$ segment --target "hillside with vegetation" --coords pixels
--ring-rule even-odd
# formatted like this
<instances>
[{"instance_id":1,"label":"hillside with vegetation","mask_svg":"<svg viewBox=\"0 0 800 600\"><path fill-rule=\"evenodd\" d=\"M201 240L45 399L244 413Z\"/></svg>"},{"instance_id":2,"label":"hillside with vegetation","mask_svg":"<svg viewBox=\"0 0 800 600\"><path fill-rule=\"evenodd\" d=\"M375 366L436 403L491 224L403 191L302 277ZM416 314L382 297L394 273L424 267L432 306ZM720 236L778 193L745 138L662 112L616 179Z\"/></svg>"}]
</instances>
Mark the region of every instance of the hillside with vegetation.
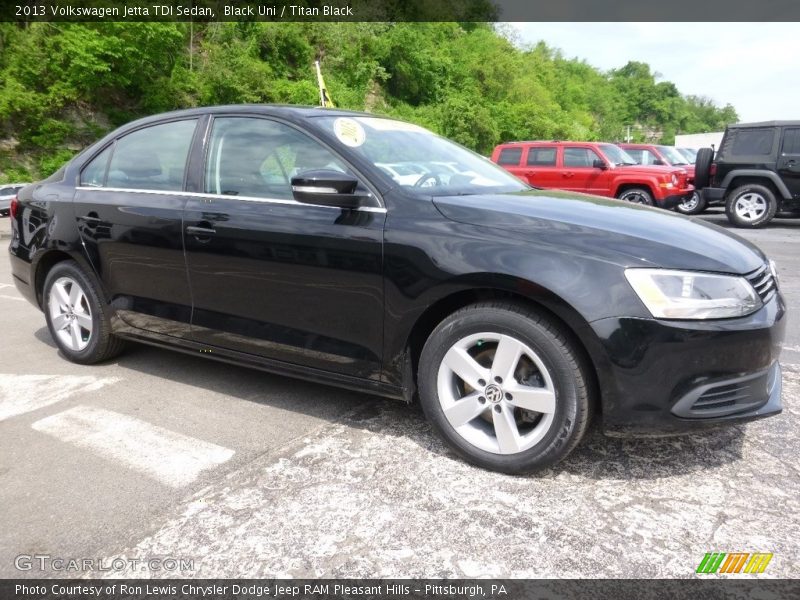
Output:
<instances>
[{"instance_id":1,"label":"hillside with vegetation","mask_svg":"<svg viewBox=\"0 0 800 600\"><path fill-rule=\"evenodd\" d=\"M647 136L671 144L675 134L718 130L738 118L732 106L718 107L706 98L682 95L672 82L660 81L647 64L635 62L605 73L580 60L568 58L542 43L527 48L513 43L501 26L467 23L139 23L0 23L0 180L24 180L49 174L80 149L117 125L144 115L191 106L248 102L318 104L318 91L312 62L320 58L328 88L337 106L395 116L421 124L486 155L500 141L520 139L559 139L622 140L629 125L636 140Z\"/></svg>"}]
</instances>

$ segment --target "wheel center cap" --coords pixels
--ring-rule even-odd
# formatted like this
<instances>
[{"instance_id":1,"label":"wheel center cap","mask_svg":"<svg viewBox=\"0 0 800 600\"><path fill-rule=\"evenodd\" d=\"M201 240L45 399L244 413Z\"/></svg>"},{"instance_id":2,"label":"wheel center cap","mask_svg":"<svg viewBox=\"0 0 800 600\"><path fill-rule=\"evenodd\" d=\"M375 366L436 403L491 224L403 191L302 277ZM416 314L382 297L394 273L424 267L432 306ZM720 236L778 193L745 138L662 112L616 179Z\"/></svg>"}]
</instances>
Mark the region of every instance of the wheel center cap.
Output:
<instances>
[{"instance_id":1,"label":"wheel center cap","mask_svg":"<svg viewBox=\"0 0 800 600\"><path fill-rule=\"evenodd\" d=\"M488 401L494 403L498 403L503 397L503 393L501 389L497 385L491 384L485 388L484 395Z\"/></svg>"}]
</instances>

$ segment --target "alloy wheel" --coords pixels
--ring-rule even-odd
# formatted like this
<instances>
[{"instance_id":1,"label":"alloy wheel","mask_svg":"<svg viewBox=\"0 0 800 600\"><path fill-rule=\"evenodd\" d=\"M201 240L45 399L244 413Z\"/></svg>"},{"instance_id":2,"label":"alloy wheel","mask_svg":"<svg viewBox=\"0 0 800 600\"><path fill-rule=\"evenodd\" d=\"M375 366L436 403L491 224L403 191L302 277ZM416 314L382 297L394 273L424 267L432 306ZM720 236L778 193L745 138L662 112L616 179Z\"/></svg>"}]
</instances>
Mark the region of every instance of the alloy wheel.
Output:
<instances>
[{"instance_id":1,"label":"alloy wheel","mask_svg":"<svg viewBox=\"0 0 800 600\"><path fill-rule=\"evenodd\" d=\"M540 442L552 426L556 407L556 394L551 375L539 355L523 342L511 336L493 332L485 332L467 336L454 343L444 356L438 371L437 387L439 403L446 418L457 433L471 444L485 451L497 454L512 454L525 451Z\"/></svg>"},{"instance_id":2,"label":"alloy wheel","mask_svg":"<svg viewBox=\"0 0 800 600\"><path fill-rule=\"evenodd\" d=\"M748 222L752 222L756 221L764 215L768 208L768 202L762 195L756 192L745 192L736 199L734 205L734 210L737 216L743 220Z\"/></svg>"},{"instance_id":3,"label":"alloy wheel","mask_svg":"<svg viewBox=\"0 0 800 600\"><path fill-rule=\"evenodd\" d=\"M75 280L67 276L58 278L50 288L48 305L53 329L62 344L71 350L78 352L84 350L89 343L93 329L93 320L90 306L85 292Z\"/></svg>"}]
</instances>

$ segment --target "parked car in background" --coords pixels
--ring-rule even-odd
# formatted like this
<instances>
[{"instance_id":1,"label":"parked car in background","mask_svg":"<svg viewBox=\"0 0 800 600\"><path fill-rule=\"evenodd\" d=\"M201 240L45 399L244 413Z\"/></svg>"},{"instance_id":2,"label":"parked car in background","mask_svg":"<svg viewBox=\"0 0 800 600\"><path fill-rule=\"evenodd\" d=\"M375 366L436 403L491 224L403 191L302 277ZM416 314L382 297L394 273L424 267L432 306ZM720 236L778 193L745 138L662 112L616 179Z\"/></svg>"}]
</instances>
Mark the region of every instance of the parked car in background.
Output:
<instances>
[{"instance_id":1,"label":"parked car in background","mask_svg":"<svg viewBox=\"0 0 800 600\"><path fill-rule=\"evenodd\" d=\"M485 468L516 474L553 465L574 449L586 432L593 414L601 414L607 430L624 434L678 433L774 415L781 411L780 349L785 327L785 309L773 266L758 248L720 228L663 211L576 193L535 190L487 160L416 125L347 110L246 105L191 109L158 115L125 125L95 143L46 180L24 188L12 204L11 270L19 293L43 311L49 332L64 358L86 365L112 359L131 340L412 402L418 399L433 427L458 455ZM680 185L671 169L619 166L615 163L588 169L633 174L665 191ZM414 163L427 171L411 184L385 166ZM627 160L622 152L574 146L593 160ZM445 166L452 175L447 181L432 171Z\"/></svg>"},{"instance_id":2,"label":"parked car in background","mask_svg":"<svg viewBox=\"0 0 800 600\"><path fill-rule=\"evenodd\" d=\"M691 165L694 165L695 163L697 153L697 149L685 147L676 147L679 152L684 156Z\"/></svg>"},{"instance_id":3,"label":"parked car in background","mask_svg":"<svg viewBox=\"0 0 800 600\"><path fill-rule=\"evenodd\" d=\"M10 184L0 184L0 216L8 216L10 208L11 201L15 198L17 194L27 183L12 183Z\"/></svg>"},{"instance_id":4,"label":"parked car in background","mask_svg":"<svg viewBox=\"0 0 800 600\"><path fill-rule=\"evenodd\" d=\"M770 121L731 125L726 129L716 156L711 148L702 148L697 154L695 176L704 201L710 205L724 204L726 214L730 222L738 227L751 228L761 227L767 224L781 211L800 212L800 121Z\"/></svg>"},{"instance_id":5,"label":"parked car in background","mask_svg":"<svg viewBox=\"0 0 800 600\"><path fill-rule=\"evenodd\" d=\"M644 144L620 143L619 145L641 165L665 165L684 169L687 173L687 177L690 184L694 183L694 161L689 161L676 147L654 144ZM686 215L698 214L706 208L699 193L695 190L693 194L682 202L676 205L675 210Z\"/></svg>"},{"instance_id":6,"label":"parked car in background","mask_svg":"<svg viewBox=\"0 0 800 600\"><path fill-rule=\"evenodd\" d=\"M630 202L670 209L690 197L695 189L689 184L686 170L667 166L641 165L617 145L607 143L560 141L529 141L500 144L494 149L492 160L532 186L548 189L560 189L616 198Z\"/></svg>"}]
</instances>

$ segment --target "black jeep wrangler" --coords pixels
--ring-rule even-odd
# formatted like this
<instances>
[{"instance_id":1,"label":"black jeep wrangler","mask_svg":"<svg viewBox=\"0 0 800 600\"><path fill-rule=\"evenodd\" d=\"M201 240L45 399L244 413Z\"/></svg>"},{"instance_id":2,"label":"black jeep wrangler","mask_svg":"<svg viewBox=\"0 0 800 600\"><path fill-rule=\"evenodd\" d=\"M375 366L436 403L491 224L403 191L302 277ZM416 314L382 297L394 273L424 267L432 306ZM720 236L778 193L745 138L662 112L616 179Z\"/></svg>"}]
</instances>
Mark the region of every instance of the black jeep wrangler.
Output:
<instances>
[{"instance_id":1,"label":"black jeep wrangler","mask_svg":"<svg viewBox=\"0 0 800 600\"><path fill-rule=\"evenodd\" d=\"M754 228L763 226L771 221L779 211L800 211L800 121L769 121L765 122L735 124L727 127L716 156L711 148L703 148L697 153L694 184L697 190L702 189L702 202L707 205L724 204L728 220L737 227Z\"/></svg>"}]
</instances>

